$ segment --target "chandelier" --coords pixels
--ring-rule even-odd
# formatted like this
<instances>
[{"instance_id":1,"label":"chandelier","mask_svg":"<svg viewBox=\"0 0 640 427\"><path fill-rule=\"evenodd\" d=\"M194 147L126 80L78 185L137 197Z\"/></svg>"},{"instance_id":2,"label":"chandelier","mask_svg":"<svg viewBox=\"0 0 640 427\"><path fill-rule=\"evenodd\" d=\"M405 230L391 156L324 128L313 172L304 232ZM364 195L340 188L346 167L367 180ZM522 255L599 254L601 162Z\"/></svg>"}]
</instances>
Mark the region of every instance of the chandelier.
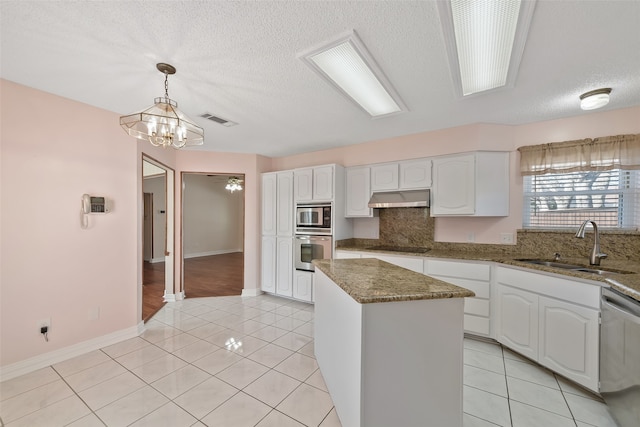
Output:
<instances>
[{"instance_id":1,"label":"chandelier","mask_svg":"<svg viewBox=\"0 0 640 427\"><path fill-rule=\"evenodd\" d=\"M135 113L120 117L120 125L129 135L142 140L148 140L153 146L172 147L177 149L187 146L203 145L204 130L179 110L176 102L168 97L168 75L175 74L176 68L169 64L163 63L157 63L156 68L165 75L165 97L154 98L154 105Z\"/></svg>"},{"instance_id":2,"label":"chandelier","mask_svg":"<svg viewBox=\"0 0 640 427\"><path fill-rule=\"evenodd\" d=\"M240 191L244 188L242 186L243 180L238 178L239 177L231 176L233 177L229 177L225 189L231 192L232 193L235 191Z\"/></svg>"}]
</instances>

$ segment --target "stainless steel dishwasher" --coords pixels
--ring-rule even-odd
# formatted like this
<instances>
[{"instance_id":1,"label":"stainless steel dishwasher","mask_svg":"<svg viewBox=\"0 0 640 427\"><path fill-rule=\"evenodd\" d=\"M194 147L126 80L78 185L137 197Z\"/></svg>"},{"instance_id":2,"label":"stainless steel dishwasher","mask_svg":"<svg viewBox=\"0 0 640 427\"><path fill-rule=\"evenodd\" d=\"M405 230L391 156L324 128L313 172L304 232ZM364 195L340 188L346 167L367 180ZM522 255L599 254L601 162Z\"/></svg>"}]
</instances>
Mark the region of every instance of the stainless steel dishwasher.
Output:
<instances>
[{"instance_id":1,"label":"stainless steel dishwasher","mask_svg":"<svg viewBox=\"0 0 640 427\"><path fill-rule=\"evenodd\" d=\"M600 363L600 393L605 400L611 413L620 427L635 427L640 426L640 302L614 289L603 288L601 302L602 313Z\"/></svg>"}]
</instances>

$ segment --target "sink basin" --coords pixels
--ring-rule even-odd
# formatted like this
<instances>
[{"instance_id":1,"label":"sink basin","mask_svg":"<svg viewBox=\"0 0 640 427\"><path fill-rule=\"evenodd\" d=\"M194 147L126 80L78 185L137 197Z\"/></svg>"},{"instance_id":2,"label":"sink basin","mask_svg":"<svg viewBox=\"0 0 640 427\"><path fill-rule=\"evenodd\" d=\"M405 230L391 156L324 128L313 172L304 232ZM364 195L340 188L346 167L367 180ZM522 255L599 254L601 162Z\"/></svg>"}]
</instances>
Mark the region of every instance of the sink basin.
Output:
<instances>
[{"instance_id":1,"label":"sink basin","mask_svg":"<svg viewBox=\"0 0 640 427\"><path fill-rule=\"evenodd\" d=\"M600 275L617 274L632 274L635 272L614 269L602 268L596 268L588 267L577 265L568 264L552 261L537 259L519 259L515 260L518 261L530 264L540 265L555 268L566 270L589 273L594 274Z\"/></svg>"}]
</instances>

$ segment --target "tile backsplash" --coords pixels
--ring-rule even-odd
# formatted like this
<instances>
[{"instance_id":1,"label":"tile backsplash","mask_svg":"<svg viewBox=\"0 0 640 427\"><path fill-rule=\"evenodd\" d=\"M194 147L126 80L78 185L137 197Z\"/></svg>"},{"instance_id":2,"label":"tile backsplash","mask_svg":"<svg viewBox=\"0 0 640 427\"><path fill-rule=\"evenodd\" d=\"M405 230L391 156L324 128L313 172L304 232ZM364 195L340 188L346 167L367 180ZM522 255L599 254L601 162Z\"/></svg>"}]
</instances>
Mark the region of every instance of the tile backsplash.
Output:
<instances>
[{"instance_id":1,"label":"tile backsplash","mask_svg":"<svg viewBox=\"0 0 640 427\"><path fill-rule=\"evenodd\" d=\"M552 258L557 251L565 258L588 256L593 245L593 232L589 228L584 239L574 238L575 230L542 231L534 230L517 230L517 244L511 245L464 243L434 242L435 218L430 217L429 208L390 208L379 210L379 239L350 239L338 242L338 246L350 245L363 246L383 245L409 247L427 247L437 250L462 251L481 251L487 253L520 255L529 257ZM601 250L609 255L609 259L624 260L640 260L640 232L610 231L601 231Z\"/></svg>"}]
</instances>

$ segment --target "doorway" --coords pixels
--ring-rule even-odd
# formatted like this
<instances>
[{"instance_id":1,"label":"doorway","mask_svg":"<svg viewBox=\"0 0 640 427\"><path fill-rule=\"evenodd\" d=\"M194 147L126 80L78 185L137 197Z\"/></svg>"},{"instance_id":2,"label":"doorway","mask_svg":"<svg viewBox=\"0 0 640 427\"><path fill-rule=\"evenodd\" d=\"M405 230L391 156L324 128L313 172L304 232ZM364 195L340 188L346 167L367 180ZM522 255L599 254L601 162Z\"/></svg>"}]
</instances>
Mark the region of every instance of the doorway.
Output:
<instances>
[{"instance_id":1,"label":"doorway","mask_svg":"<svg viewBox=\"0 0 640 427\"><path fill-rule=\"evenodd\" d=\"M167 295L173 295L173 252L172 248L173 234L173 170L158 162L143 155L142 164L143 227L142 246L142 320L146 321L154 315L168 300Z\"/></svg>"},{"instance_id":2,"label":"doorway","mask_svg":"<svg viewBox=\"0 0 640 427\"><path fill-rule=\"evenodd\" d=\"M240 186L244 187L244 174L182 173L182 182L183 288L186 298L220 296L241 295L244 287L244 188L231 190L230 183L240 181Z\"/></svg>"}]
</instances>

